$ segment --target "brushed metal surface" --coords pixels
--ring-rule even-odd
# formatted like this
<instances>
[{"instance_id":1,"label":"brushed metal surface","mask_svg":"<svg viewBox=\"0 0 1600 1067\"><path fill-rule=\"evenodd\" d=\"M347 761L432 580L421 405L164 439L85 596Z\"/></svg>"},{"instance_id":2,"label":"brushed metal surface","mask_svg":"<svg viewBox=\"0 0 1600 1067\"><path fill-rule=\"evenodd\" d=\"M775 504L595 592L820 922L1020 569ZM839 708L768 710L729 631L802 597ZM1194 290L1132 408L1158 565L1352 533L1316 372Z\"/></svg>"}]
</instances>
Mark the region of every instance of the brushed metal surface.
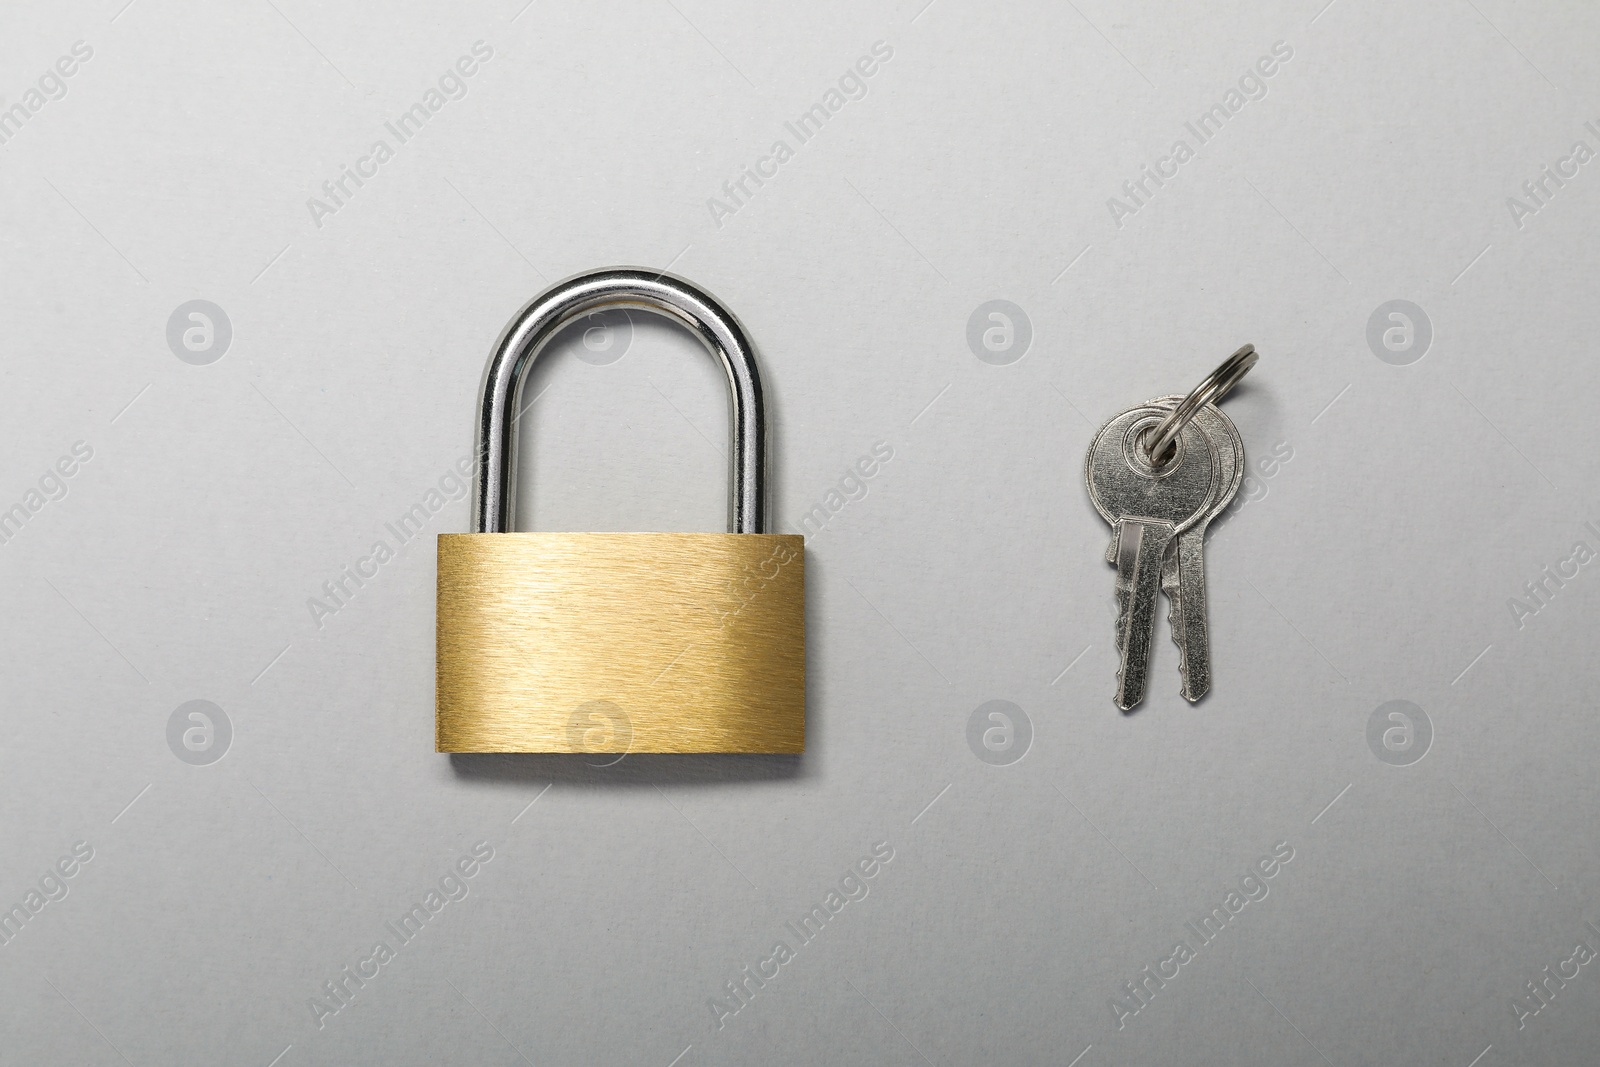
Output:
<instances>
[{"instance_id":1,"label":"brushed metal surface","mask_svg":"<svg viewBox=\"0 0 1600 1067\"><path fill-rule=\"evenodd\" d=\"M494 533L440 535L438 542L436 749L441 752L547 752L800 753L804 750L805 690L804 547L799 535L696 533Z\"/></svg>"}]
</instances>

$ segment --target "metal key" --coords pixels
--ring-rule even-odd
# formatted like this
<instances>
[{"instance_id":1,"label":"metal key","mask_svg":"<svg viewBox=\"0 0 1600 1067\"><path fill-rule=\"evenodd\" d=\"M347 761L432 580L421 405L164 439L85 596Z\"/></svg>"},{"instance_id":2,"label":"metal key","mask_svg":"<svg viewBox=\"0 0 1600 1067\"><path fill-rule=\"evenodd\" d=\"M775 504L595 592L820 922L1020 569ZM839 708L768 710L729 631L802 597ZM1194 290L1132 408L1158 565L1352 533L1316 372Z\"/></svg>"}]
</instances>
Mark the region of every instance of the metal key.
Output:
<instances>
[{"instance_id":1,"label":"metal key","mask_svg":"<svg viewBox=\"0 0 1600 1067\"><path fill-rule=\"evenodd\" d=\"M1196 409L1193 419L1206 435L1217 458L1219 475L1211 502L1193 525L1179 534L1163 565L1161 586L1169 601L1169 620L1173 639L1180 651L1181 695L1192 704L1199 701L1209 690L1211 682L1207 596L1204 563L1204 540L1208 524L1232 502L1242 481L1245 467L1242 440L1231 419L1212 403ZM1183 400L1182 395L1153 399L1149 404L1170 410Z\"/></svg>"},{"instance_id":2,"label":"metal key","mask_svg":"<svg viewBox=\"0 0 1600 1067\"><path fill-rule=\"evenodd\" d=\"M1206 405L1190 417L1206 434L1217 457L1218 480L1214 483L1211 498L1193 525L1180 533L1162 563L1161 587L1169 602L1169 622L1173 640L1179 649L1180 694L1193 704L1210 689L1210 657L1203 556L1204 538L1209 522L1224 510L1236 494L1243 474L1243 444L1230 419L1212 405ZM1151 399L1146 404L1171 411L1184 397L1173 396ZM1115 534L1106 553L1107 563L1116 563L1118 544Z\"/></svg>"},{"instance_id":3,"label":"metal key","mask_svg":"<svg viewBox=\"0 0 1600 1067\"><path fill-rule=\"evenodd\" d=\"M1117 633L1120 656L1116 702L1124 712L1136 707L1144 697L1162 562L1175 539L1207 512L1222 473L1206 433L1192 422L1183 426L1175 436L1176 452L1159 468L1151 466L1143 439L1170 413L1167 409L1145 405L1112 418L1097 434L1086 457L1085 477L1092 503L1115 530L1118 607Z\"/></svg>"}]
</instances>

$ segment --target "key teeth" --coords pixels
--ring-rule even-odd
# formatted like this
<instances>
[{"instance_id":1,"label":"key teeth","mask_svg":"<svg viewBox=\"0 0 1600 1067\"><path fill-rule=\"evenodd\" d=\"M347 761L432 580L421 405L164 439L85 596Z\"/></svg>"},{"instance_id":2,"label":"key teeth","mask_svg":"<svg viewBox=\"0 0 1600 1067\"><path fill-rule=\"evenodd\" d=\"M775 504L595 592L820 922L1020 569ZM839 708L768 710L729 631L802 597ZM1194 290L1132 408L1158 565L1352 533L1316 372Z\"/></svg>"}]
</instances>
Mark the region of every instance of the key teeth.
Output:
<instances>
[{"instance_id":1,"label":"key teeth","mask_svg":"<svg viewBox=\"0 0 1600 1067\"><path fill-rule=\"evenodd\" d=\"M1124 703L1123 698L1126 661L1123 654L1125 647L1125 626L1132 599L1131 590L1125 590L1119 586L1116 597L1118 605L1118 610L1114 628L1114 645L1118 653L1117 660L1117 668L1114 674L1116 683L1114 701L1117 707L1124 712L1130 712L1137 704Z\"/></svg>"},{"instance_id":2,"label":"key teeth","mask_svg":"<svg viewBox=\"0 0 1600 1067\"><path fill-rule=\"evenodd\" d=\"M1117 668L1115 674L1118 685L1116 692L1120 693L1124 669L1123 658L1120 654L1124 647L1124 633L1125 621L1129 607L1130 598L1119 588L1116 594L1118 609L1114 623L1114 646L1119 654L1117 660Z\"/></svg>"},{"instance_id":3,"label":"key teeth","mask_svg":"<svg viewBox=\"0 0 1600 1067\"><path fill-rule=\"evenodd\" d=\"M1181 621L1178 616L1177 597L1169 592L1168 597L1169 610L1168 615L1169 631L1171 638L1178 649L1179 655L1180 695L1192 703L1199 698L1189 697L1189 675L1185 644L1182 638Z\"/></svg>"}]
</instances>

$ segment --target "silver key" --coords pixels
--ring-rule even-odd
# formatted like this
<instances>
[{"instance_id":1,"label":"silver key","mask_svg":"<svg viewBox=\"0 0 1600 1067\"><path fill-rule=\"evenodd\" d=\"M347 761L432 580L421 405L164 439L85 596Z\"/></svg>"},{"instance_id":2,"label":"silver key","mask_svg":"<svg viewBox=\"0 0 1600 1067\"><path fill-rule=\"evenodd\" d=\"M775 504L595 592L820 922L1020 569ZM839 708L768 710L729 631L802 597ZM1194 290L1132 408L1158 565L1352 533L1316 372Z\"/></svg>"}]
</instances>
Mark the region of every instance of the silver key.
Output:
<instances>
[{"instance_id":1,"label":"silver key","mask_svg":"<svg viewBox=\"0 0 1600 1067\"><path fill-rule=\"evenodd\" d=\"M1143 447L1143 437L1167 416L1168 409L1145 405L1112 418L1097 434L1086 457L1085 477L1091 501L1115 530L1118 608L1117 633L1120 658L1116 703L1124 712L1141 703L1147 686L1149 656L1163 559L1176 538L1203 516L1213 499L1220 474L1208 436L1191 422L1178 432L1176 455L1158 470L1151 467Z\"/></svg>"},{"instance_id":2,"label":"silver key","mask_svg":"<svg viewBox=\"0 0 1600 1067\"><path fill-rule=\"evenodd\" d=\"M1204 540L1208 524L1232 502L1242 482L1245 466L1242 440L1231 419L1213 404L1206 404L1195 411L1193 419L1206 435L1217 458L1219 476L1211 502L1193 525L1178 535L1175 546L1163 562L1161 586L1169 601L1169 619L1173 640L1180 650L1181 695L1192 704L1199 701L1210 690L1211 674L1204 553ZM1183 399L1180 395L1154 399L1149 404L1171 410Z\"/></svg>"}]
</instances>

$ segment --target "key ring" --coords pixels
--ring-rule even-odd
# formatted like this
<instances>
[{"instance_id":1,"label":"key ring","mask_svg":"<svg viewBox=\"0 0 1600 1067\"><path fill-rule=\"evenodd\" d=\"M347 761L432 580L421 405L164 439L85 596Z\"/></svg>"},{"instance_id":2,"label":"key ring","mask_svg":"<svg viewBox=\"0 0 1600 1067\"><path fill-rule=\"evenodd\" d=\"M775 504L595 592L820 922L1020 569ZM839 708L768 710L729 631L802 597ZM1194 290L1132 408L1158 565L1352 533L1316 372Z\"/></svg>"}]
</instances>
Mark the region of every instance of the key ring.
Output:
<instances>
[{"instance_id":1,"label":"key ring","mask_svg":"<svg viewBox=\"0 0 1600 1067\"><path fill-rule=\"evenodd\" d=\"M1179 435L1201 407L1219 402L1249 371L1260 358L1252 344L1246 344L1226 359L1177 405L1151 433L1151 443L1147 450L1152 467L1161 467L1156 457L1163 457Z\"/></svg>"}]
</instances>

